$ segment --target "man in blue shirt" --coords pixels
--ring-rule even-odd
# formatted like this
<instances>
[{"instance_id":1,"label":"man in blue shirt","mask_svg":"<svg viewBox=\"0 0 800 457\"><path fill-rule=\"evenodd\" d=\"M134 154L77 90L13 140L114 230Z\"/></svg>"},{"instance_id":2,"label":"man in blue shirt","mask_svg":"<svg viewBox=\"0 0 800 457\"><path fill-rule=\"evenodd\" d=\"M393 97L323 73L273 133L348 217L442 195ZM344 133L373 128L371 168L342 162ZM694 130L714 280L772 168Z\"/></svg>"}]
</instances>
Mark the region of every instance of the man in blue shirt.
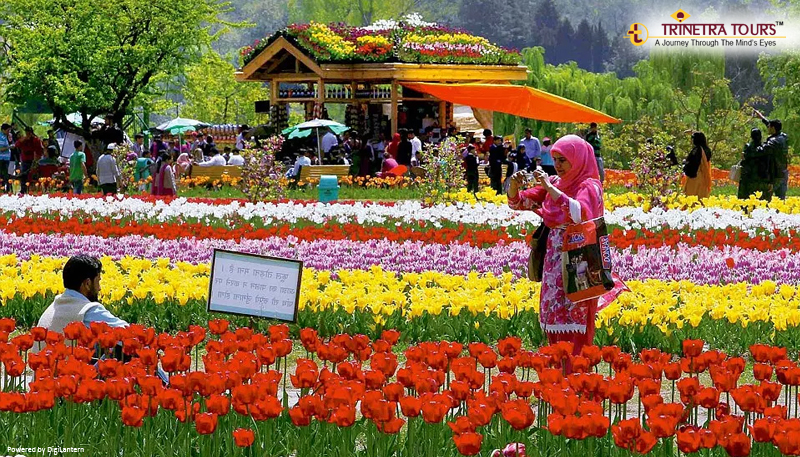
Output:
<instances>
[{"instance_id":1,"label":"man in blue shirt","mask_svg":"<svg viewBox=\"0 0 800 457\"><path fill-rule=\"evenodd\" d=\"M537 165L539 165L541 161L541 145L538 138L532 136L532 131L530 128L526 128L524 138L520 140L519 144L525 147L525 151L529 164L529 171L535 169Z\"/></svg>"},{"instance_id":2,"label":"man in blue shirt","mask_svg":"<svg viewBox=\"0 0 800 457\"><path fill-rule=\"evenodd\" d=\"M11 143L9 137L9 133L12 127L8 124L4 123L0 128L0 189L8 189L10 182L10 178L8 173L8 169L11 158Z\"/></svg>"}]
</instances>

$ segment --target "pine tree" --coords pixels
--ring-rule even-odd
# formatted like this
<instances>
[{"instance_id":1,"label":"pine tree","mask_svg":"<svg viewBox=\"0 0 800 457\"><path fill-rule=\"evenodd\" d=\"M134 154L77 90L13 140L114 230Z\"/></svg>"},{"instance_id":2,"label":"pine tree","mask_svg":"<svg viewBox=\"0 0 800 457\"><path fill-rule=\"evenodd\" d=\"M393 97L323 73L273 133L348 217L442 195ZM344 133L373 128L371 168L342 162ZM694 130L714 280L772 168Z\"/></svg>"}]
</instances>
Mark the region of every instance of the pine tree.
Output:
<instances>
[{"instance_id":1,"label":"pine tree","mask_svg":"<svg viewBox=\"0 0 800 457\"><path fill-rule=\"evenodd\" d=\"M593 33L593 42L592 53L593 67L592 71L597 72L604 72L604 63L611 59L611 50L608 35L603 27L602 22L599 22Z\"/></svg>"},{"instance_id":2,"label":"pine tree","mask_svg":"<svg viewBox=\"0 0 800 457\"><path fill-rule=\"evenodd\" d=\"M554 32L558 29L561 21L561 17L557 10L553 0L541 0L533 16L533 30L532 34L535 39L535 45L544 47L547 50L554 49L557 42Z\"/></svg>"},{"instance_id":3,"label":"pine tree","mask_svg":"<svg viewBox=\"0 0 800 457\"><path fill-rule=\"evenodd\" d=\"M593 41L593 31L587 19L583 19L579 24L575 31L575 41L576 45L575 50L575 60L579 67L592 71L593 71L592 53Z\"/></svg>"},{"instance_id":4,"label":"pine tree","mask_svg":"<svg viewBox=\"0 0 800 457\"><path fill-rule=\"evenodd\" d=\"M553 37L555 38L555 45L551 47L554 52L545 54L547 63L557 64L564 63L576 59L575 32L569 20L565 18L559 24Z\"/></svg>"}]
</instances>

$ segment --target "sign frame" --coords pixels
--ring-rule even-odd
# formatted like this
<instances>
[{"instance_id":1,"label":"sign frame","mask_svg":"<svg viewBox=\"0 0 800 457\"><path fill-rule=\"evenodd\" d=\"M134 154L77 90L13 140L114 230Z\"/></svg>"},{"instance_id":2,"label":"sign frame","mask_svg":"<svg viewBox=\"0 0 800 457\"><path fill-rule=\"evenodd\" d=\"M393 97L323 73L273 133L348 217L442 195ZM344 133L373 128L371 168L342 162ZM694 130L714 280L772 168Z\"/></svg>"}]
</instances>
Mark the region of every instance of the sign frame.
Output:
<instances>
[{"instance_id":1,"label":"sign frame","mask_svg":"<svg viewBox=\"0 0 800 457\"><path fill-rule=\"evenodd\" d=\"M297 323L299 307L303 268L303 261L299 260L243 252L214 248L212 254L211 271L209 277L209 282L208 297L206 309L207 313L218 313L223 314L275 320L286 322ZM217 252L253 257L261 259L265 259L298 264L299 268L297 282L293 317L292 321L275 317L267 317L263 316L237 312L212 310L211 306L214 270L216 262L216 256Z\"/></svg>"}]
</instances>

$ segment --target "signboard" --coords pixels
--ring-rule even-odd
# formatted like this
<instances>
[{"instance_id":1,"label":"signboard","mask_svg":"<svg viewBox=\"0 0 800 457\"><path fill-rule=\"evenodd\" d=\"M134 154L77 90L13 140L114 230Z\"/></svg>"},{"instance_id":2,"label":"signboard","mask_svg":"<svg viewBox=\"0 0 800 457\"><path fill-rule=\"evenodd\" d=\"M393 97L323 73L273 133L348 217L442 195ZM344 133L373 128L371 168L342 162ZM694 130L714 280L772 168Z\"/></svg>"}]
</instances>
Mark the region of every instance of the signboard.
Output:
<instances>
[{"instance_id":1,"label":"signboard","mask_svg":"<svg viewBox=\"0 0 800 457\"><path fill-rule=\"evenodd\" d=\"M215 249L213 256L208 299L208 311L275 319L292 322L296 322L299 302L303 262L295 260L255 255Z\"/></svg>"}]
</instances>

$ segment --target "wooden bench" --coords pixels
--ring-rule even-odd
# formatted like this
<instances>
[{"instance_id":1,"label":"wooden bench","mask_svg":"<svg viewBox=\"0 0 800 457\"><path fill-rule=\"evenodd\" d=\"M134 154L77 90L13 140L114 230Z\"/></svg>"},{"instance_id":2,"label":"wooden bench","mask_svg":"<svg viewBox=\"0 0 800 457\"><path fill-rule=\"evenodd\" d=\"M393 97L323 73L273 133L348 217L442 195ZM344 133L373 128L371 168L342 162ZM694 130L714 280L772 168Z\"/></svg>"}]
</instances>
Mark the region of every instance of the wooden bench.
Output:
<instances>
[{"instance_id":1,"label":"wooden bench","mask_svg":"<svg viewBox=\"0 0 800 457\"><path fill-rule=\"evenodd\" d=\"M303 166L300 171L299 180L306 181L310 178L318 180L324 175L330 175L340 177L349 175L350 165L313 165L309 166Z\"/></svg>"},{"instance_id":2,"label":"wooden bench","mask_svg":"<svg viewBox=\"0 0 800 457\"><path fill-rule=\"evenodd\" d=\"M242 167L234 165L230 166L222 166L202 167L194 165L191 169L191 177L207 177L212 181L220 179L224 175L226 174L232 178L241 178L241 173Z\"/></svg>"}]
</instances>

